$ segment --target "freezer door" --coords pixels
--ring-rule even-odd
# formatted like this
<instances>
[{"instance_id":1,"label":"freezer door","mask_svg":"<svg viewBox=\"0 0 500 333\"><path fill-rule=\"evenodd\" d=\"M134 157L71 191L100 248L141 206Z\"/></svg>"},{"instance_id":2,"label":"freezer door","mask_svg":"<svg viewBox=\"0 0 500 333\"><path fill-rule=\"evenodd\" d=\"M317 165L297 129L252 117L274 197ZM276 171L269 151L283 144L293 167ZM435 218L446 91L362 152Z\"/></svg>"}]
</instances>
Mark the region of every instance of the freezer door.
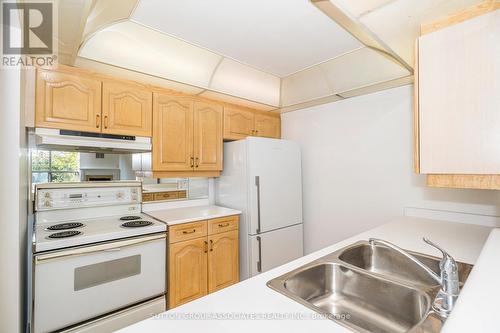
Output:
<instances>
[{"instance_id":1,"label":"freezer door","mask_svg":"<svg viewBox=\"0 0 500 333\"><path fill-rule=\"evenodd\" d=\"M298 145L292 141L260 138L248 138L248 156L250 199L251 214L250 215L249 234L253 235L297 224L302 223L302 194L301 171L301 157Z\"/></svg>"},{"instance_id":2,"label":"freezer door","mask_svg":"<svg viewBox=\"0 0 500 333\"><path fill-rule=\"evenodd\" d=\"M250 276L254 276L303 256L303 224L292 226L258 235L249 236L250 250L251 253L249 263Z\"/></svg>"}]
</instances>

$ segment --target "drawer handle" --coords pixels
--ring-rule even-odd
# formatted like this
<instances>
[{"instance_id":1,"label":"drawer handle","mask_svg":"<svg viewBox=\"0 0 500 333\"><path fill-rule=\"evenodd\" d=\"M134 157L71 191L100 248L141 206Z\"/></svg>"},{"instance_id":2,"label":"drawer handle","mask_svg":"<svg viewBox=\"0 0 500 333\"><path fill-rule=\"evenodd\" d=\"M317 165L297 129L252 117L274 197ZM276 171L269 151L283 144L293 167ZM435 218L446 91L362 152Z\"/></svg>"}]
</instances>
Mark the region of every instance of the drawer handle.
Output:
<instances>
[{"instance_id":1,"label":"drawer handle","mask_svg":"<svg viewBox=\"0 0 500 333\"><path fill-rule=\"evenodd\" d=\"M183 234L191 234L196 232L196 229L191 230L193 231L185 231L187 230L183 231Z\"/></svg>"},{"instance_id":2,"label":"drawer handle","mask_svg":"<svg viewBox=\"0 0 500 333\"><path fill-rule=\"evenodd\" d=\"M229 226L231 224L228 222L226 223L220 223L219 222L218 227L220 227L220 228Z\"/></svg>"}]
</instances>

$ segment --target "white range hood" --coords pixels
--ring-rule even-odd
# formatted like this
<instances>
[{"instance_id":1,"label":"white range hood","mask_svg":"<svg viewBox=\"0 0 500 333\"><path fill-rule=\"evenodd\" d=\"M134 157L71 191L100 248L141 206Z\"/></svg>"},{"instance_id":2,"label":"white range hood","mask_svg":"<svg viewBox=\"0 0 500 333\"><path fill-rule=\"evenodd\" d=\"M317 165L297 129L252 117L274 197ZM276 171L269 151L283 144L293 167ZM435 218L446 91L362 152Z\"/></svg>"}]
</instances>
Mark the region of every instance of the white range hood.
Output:
<instances>
[{"instance_id":1,"label":"white range hood","mask_svg":"<svg viewBox=\"0 0 500 333\"><path fill-rule=\"evenodd\" d=\"M116 135L71 131L54 129L36 128L34 134L34 145L39 149L61 150L68 151L98 152L113 153L138 153L151 151L151 138L147 137L143 137Z\"/></svg>"}]
</instances>

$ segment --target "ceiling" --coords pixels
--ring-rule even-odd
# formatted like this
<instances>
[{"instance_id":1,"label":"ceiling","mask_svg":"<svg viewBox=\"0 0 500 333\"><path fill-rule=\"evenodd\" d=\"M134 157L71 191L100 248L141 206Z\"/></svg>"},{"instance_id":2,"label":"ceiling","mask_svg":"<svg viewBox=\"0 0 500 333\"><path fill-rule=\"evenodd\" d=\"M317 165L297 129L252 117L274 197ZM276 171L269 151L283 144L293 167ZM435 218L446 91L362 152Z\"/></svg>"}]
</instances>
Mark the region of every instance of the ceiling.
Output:
<instances>
[{"instance_id":1,"label":"ceiling","mask_svg":"<svg viewBox=\"0 0 500 333\"><path fill-rule=\"evenodd\" d=\"M484 0L67 0L59 5L59 62L141 82L148 82L167 88L269 111L276 110L287 111L355 96L412 82L415 40L419 35L421 24L449 15Z\"/></svg>"},{"instance_id":2,"label":"ceiling","mask_svg":"<svg viewBox=\"0 0 500 333\"><path fill-rule=\"evenodd\" d=\"M175 1L155 0L140 0L131 16L131 20L193 44L197 45L229 58L233 59L279 77L284 77L362 46L362 44L306 0L212 0L208 1L192 0Z\"/></svg>"}]
</instances>

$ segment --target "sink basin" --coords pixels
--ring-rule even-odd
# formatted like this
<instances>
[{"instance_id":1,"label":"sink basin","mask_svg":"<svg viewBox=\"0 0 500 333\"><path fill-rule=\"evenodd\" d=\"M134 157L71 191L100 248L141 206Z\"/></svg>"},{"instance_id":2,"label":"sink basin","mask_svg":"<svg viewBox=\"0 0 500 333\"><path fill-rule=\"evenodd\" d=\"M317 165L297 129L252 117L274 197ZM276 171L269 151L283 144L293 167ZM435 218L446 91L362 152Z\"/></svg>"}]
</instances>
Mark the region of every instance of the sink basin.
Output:
<instances>
[{"instance_id":1,"label":"sink basin","mask_svg":"<svg viewBox=\"0 0 500 333\"><path fill-rule=\"evenodd\" d=\"M433 333L440 331L445 319L433 310L433 301L441 287L424 271L402 255L381 246L373 246L365 241L361 241L327 255L268 282L269 287L338 323L356 332L396 333L405 332ZM410 252L439 275L439 258L418 253ZM458 262L459 276L462 285L466 280L473 265Z\"/></svg>"},{"instance_id":2,"label":"sink basin","mask_svg":"<svg viewBox=\"0 0 500 333\"><path fill-rule=\"evenodd\" d=\"M337 318L343 325L358 330L365 330L371 332L389 332L393 333L406 332L423 320L431 305L431 300L425 293L401 284L395 283L366 274L360 272L339 264L329 263L323 263L295 272L281 282L281 286L284 290L297 299L314 309ZM279 283L274 287L280 287Z\"/></svg>"},{"instance_id":3,"label":"sink basin","mask_svg":"<svg viewBox=\"0 0 500 333\"><path fill-rule=\"evenodd\" d=\"M344 262L374 273L391 276L391 278L404 280L410 283L415 284L434 287L439 285L436 281L429 276L426 272L399 253L382 246L374 246L365 243L349 247L339 253L338 258ZM440 259L422 254L408 251L419 260L433 270L438 276L440 271L439 266ZM473 265L457 262L460 282L463 284L467 278Z\"/></svg>"}]
</instances>

